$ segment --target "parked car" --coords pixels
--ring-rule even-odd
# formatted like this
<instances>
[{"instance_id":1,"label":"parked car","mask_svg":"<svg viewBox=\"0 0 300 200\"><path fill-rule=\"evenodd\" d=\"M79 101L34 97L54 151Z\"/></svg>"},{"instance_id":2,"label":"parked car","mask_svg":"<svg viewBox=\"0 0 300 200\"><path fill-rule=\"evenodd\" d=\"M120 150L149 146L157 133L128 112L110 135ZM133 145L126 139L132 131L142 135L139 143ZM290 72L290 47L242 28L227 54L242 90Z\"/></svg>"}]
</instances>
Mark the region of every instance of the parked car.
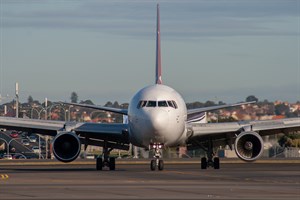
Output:
<instances>
[{"instance_id":1,"label":"parked car","mask_svg":"<svg viewBox=\"0 0 300 200\"><path fill-rule=\"evenodd\" d=\"M3 154L3 159L8 159L9 160L14 159L11 157L13 156L9 154L5 154L4 156Z\"/></svg>"},{"instance_id":2,"label":"parked car","mask_svg":"<svg viewBox=\"0 0 300 200\"><path fill-rule=\"evenodd\" d=\"M16 131L12 131L10 134L11 137L14 138L18 138L19 136L18 132Z\"/></svg>"},{"instance_id":3,"label":"parked car","mask_svg":"<svg viewBox=\"0 0 300 200\"><path fill-rule=\"evenodd\" d=\"M30 142L35 143L37 139L36 138L35 136L29 136L28 138Z\"/></svg>"},{"instance_id":4,"label":"parked car","mask_svg":"<svg viewBox=\"0 0 300 200\"><path fill-rule=\"evenodd\" d=\"M7 130L4 128L0 128L0 132L5 132Z\"/></svg>"},{"instance_id":5,"label":"parked car","mask_svg":"<svg viewBox=\"0 0 300 200\"><path fill-rule=\"evenodd\" d=\"M17 154L13 156L13 159L26 159L26 156L21 154Z\"/></svg>"},{"instance_id":6,"label":"parked car","mask_svg":"<svg viewBox=\"0 0 300 200\"><path fill-rule=\"evenodd\" d=\"M27 146L31 145L30 144L28 139L22 139L21 141L23 145Z\"/></svg>"},{"instance_id":7,"label":"parked car","mask_svg":"<svg viewBox=\"0 0 300 200\"><path fill-rule=\"evenodd\" d=\"M33 152L38 154L39 152L40 154L40 148L37 146L33 146L32 149Z\"/></svg>"},{"instance_id":8,"label":"parked car","mask_svg":"<svg viewBox=\"0 0 300 200\"><path fill-rule=\"evenodd\" d=\"M95 155L93 154L87 154L86 157L86 159L95 159Z\"/></svg>"}]
</instances>

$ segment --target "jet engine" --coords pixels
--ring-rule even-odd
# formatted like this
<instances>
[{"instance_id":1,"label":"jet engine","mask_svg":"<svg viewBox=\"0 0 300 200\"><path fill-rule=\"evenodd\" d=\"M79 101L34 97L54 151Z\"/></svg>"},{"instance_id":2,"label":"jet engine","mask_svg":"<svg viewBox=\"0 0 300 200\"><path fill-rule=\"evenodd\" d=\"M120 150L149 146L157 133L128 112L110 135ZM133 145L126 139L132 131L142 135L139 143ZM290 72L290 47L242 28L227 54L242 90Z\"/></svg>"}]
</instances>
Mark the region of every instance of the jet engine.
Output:
<instances>
[{"instance_id":1,"label":"jet engine","mask_svg":"<svg viewBox=\"0 0 300 200\"><path fill-rule=\"evenodd\" d=\"M264 143L261 137L258 133L254 132L243 132L239 134L235 140L235 151L238 157L243 160L249 162L254 161L260 157L262 155L263 151L263 147Z\"/></svg>"},{"instance_id":2,"label":"jet engine","mask_svg":"<svg viewBox=\"0 0 300 200\"><path fill-rule=\"evenodd\" d=\"M66 162L70 162L74 160L78 157L79 154L81 149L81 145L80 141L78 137L75 133L69 132L64 132L66 133L61 133L56 136L53 141L53 145L52 147L54 155L59 161Z\"/></svg>"}]
</instances>

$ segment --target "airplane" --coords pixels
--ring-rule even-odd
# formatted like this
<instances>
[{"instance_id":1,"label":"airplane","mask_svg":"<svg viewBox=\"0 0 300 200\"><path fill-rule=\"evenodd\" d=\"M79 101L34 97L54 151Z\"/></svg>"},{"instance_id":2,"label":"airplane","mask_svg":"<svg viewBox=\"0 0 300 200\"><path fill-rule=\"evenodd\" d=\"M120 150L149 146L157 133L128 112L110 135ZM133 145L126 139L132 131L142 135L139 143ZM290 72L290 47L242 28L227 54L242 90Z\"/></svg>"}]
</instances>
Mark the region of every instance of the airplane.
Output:
<instances>
[{"instance_id":1,"label":"airplane","mask_svg":"<svg viewBox=\"0 0 300 200\"><path fill-rule=\"evenodd\" d=\"M168 147L176 147L180 145L185 145L189 149L201 148L206 152L206 156L201 159L201 169L206 169L209 167L216 169L220 169L220 159L216 157L214 151L215 147L228 145L231 147L233 143L236 154L239 158L245 161L250 162L257 160L263 154L263 141L262 136L283 133L295 132L300 131L300 118L292 118L276 120L262 121L245 121L225 123L198 123L202 120L205 113L210 111L244 105L256 102L247 102L225 105L221 105L188 110L184 101L180 94L172 88L163 84L162 77L161 52L160 21L159 4L157 4L156 41L156 61L155 84L143 88L134 95L131 100L128 109L121 109L91 105L60 102L64 104L101 110L126 115L128 118L128 123L114 123L116 124L103 123L69 122L1 117L0 118L0 127L45 135L53 136L52 147L53 153L56 159L63 162L70 162L75 160L78 156L81 150L81 144L86 149L88 145L103 146L103 154L96 159L96 169L101 171L104 167L110 170L115 170L115 158L110 156L110 152L114 149L128 150L130 144L150 150L154 152L154 156L150 163L150 170L164 170L164 162L162 156L162 150Z\"/></svg>"}]
</instances>

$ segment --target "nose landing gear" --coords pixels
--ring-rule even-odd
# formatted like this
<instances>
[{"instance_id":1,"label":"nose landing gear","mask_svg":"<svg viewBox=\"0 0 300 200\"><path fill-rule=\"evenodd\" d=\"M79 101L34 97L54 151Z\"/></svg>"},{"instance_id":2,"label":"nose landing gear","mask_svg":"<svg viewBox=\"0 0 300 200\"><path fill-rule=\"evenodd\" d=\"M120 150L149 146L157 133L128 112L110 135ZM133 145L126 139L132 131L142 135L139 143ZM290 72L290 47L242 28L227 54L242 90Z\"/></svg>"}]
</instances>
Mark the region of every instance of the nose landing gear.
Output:
<instances>
[{"instance_id":1,"label":"nose landing gear","mask_svg":"<svg viewBox=\"0 0 300 200\"><path fill-rule=\"evenodd\" d=\"M164 169L164 163L162 159L161 160L162 156L162 152L163 144L159 144L155 143L154 144L150 144L150 149L154 150L155 154L154 155L154 159L151 160L150 164L150 168L152 171L156 170L156 168L161 171L162 170Z\"/></svg>"}]
</instances>

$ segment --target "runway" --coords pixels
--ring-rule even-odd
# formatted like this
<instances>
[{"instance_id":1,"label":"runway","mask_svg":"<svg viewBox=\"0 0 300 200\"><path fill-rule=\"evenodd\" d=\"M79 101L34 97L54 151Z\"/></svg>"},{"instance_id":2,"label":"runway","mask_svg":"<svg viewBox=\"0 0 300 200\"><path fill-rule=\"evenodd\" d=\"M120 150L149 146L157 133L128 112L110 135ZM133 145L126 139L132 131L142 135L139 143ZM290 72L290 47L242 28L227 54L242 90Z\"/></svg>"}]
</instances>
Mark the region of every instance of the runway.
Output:
<instances>
[{"instance_id":1,"label":"runway","mask_svg":"<svg viewBox=\"0 0 300 200\"><path fill-rule=\"evenodd\" d=\"M300 162L277 162L247 163L221 162L221 170L216 170L212 169L200 170L200 164L180 162L170 162L166 164L164 171L151 171L148 164L139 163L121 162L117 163L116 171L96 171L94 165L89 162L73 164L57 164L47 165L38 163L19 165L4 165L0 163L0 175L7 175L7 177L0 178L0 199L281 199L300 199Z\"/></svg>"}]
</instances>

